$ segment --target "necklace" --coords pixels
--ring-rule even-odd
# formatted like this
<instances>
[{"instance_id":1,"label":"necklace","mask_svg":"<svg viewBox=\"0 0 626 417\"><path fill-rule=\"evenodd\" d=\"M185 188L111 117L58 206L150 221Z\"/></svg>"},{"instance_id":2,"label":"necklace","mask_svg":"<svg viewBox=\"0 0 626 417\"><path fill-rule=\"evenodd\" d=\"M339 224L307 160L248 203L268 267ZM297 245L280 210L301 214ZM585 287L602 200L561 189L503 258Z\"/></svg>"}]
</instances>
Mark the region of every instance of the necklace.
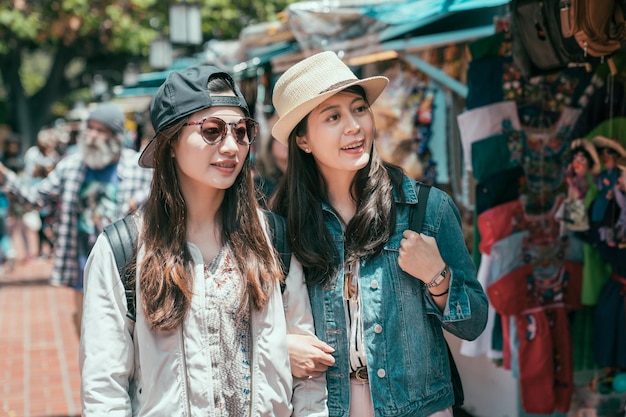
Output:
<instances>
[{"instance_id":1,"label":"necklace","mask_svg":"<svg viewBox=\"0 0 626 417\"><path fill-rule=\"evenodd\" d=\"M354 300L357 292L358 280L355 273L354 268L354 262L349 262L344 265L344 300Z\"/></svg>"}]
</instances>

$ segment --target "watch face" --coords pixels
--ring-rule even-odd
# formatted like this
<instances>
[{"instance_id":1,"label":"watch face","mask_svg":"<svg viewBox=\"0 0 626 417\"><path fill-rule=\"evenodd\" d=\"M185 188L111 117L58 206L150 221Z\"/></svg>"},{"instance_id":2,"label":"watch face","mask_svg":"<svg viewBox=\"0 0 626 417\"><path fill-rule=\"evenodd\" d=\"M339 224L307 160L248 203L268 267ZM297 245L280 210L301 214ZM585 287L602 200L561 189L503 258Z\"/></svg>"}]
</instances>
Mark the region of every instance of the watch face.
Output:
<instances>
[{"instance_id":1,"label":"watch face","mask_svg":"<svg viewBox=\"0 0 626 417\"><path fill-rule=\"evenodd\" d=\"M436 285L439 285L445 278L446 277L442 274L440 274L436 279L435 281Z\"/></svg>"},{"instance_id":2,"label":"watch face","mask_svg":"<svg viewBox=\"0 0 626 417\"><path fill-rule=\"evenodd\" d=\"M446 266L432 281L425 285L429 288L435 287L436 286L440 284L446 277L449 272L448 268Z\"/></svg>"},{"instance_id":3,"label":"watch face","mask_svg":"<svg viewBox=\"0 0 626 417\"><path fill-rule=\"evenodd\" d=\"M439 274L425 286L429 287L427 288L431 288L434 287L438 285L442 282L443 276L440 274Z\"/></svg>"}]
</instances>

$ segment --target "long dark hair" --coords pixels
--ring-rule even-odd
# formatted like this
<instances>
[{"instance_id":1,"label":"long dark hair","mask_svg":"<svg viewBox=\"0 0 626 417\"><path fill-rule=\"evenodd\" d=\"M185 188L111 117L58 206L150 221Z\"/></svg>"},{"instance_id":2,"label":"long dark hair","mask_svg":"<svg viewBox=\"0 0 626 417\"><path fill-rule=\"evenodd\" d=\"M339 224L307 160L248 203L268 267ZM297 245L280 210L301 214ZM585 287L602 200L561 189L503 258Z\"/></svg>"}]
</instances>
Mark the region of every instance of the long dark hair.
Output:
<instances>
[{"instance_id":1,"label":"long dark hair","mask_svg":"<svg viewBox=\"0 0 626 417\"><path fill-rule=\"evenodd\" d=\"M187 118L183 118L157 133L154 157L154 172L149 196L145 205L141 238L146 250L141 266L139 280L145 316L154 329L170 331L178 327L183 321L191 303L194 273L192 258L187 246L186 204L180 188L171 149L178 138ZM225 191L225 196L217 215L221 224L221 239L223 244L229 243L245 283L240 309L245 308L250 301L255 309L262 309L268 302L271 288L283 276L277 257L262 228L253 186L249 158L246 158L241 171L232 186ZM208 85L209 93L233 92L233 87L229 79L217 77L210 79Z\"/></svg>"},{"instance_id":2,"label":"long dark hair","mask_svg":"<svg viewBox=\"0 0 626 417\"><path fill-rule=\"evenodd\" d=\"M325 227L322 203L329 202L326 182L320 172L312 155L304 152L296 145L296 137L305 135L308 115L294 129L288 137L289 159L285 177L278 190L273 208L278 213L287 218L290 241L293 251L304 267L307 283L311 285L323 285L333 280L341 267L339 254L329 230ZM393 192L394 187L398 188L402 199L404 197L399 186L402 180L402 170L398 167L384 163L372 144L371 157L367 165L357 172L351 187L353 198L357 204L356 213L347 225L345 232L345 261L350 262L379 254L395 228L396 216ZM365 91L358 85L343 90L363 97L367 103Z\"/></svg>"}]
</instances>

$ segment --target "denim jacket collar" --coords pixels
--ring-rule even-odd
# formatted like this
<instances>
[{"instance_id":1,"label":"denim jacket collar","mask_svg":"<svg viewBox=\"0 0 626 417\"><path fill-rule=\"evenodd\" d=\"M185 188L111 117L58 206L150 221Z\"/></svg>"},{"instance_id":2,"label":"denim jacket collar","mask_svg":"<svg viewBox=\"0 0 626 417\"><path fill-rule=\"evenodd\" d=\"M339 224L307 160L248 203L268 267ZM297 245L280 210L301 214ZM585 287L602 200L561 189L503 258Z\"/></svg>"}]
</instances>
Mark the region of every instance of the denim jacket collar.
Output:
<instances>
[{"instance_id":1,"label":"denim jacket collar","mask_svg":"<svg viewBox=\"0 0 626 417\"><path fill-rule=\"evenodd\" d=\"M416 181L404 175L401 186L405 198L404 203L409 204L416 204L418 201L417 195L415 187ZM398 192L398 189L394 187L393 190L394 199L395 203L401 203L403 202Z\"/></svg>"}]
</instances>

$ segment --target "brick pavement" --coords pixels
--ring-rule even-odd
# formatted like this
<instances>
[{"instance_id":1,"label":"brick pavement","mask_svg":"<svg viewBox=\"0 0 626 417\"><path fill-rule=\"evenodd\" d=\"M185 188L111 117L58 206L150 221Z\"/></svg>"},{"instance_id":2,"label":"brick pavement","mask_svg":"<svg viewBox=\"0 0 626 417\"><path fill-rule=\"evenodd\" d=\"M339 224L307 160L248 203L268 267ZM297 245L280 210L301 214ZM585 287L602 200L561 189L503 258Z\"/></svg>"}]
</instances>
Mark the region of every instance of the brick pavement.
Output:
<instances>
[{"instance_id":1,"label":"brick pavement","mask_svg":"<svg viewBox=\"0 0 626 417\"><path fill-rule=\"evenodd\" d=\"M12 271L0 271L0 417L67 417L80 416L80 379L78 369L78 339L71 319L74 308L73 291L67 288L58 288L47 285L52 262L39 259L17 267Z\"/></svg>"}]
</instances>

